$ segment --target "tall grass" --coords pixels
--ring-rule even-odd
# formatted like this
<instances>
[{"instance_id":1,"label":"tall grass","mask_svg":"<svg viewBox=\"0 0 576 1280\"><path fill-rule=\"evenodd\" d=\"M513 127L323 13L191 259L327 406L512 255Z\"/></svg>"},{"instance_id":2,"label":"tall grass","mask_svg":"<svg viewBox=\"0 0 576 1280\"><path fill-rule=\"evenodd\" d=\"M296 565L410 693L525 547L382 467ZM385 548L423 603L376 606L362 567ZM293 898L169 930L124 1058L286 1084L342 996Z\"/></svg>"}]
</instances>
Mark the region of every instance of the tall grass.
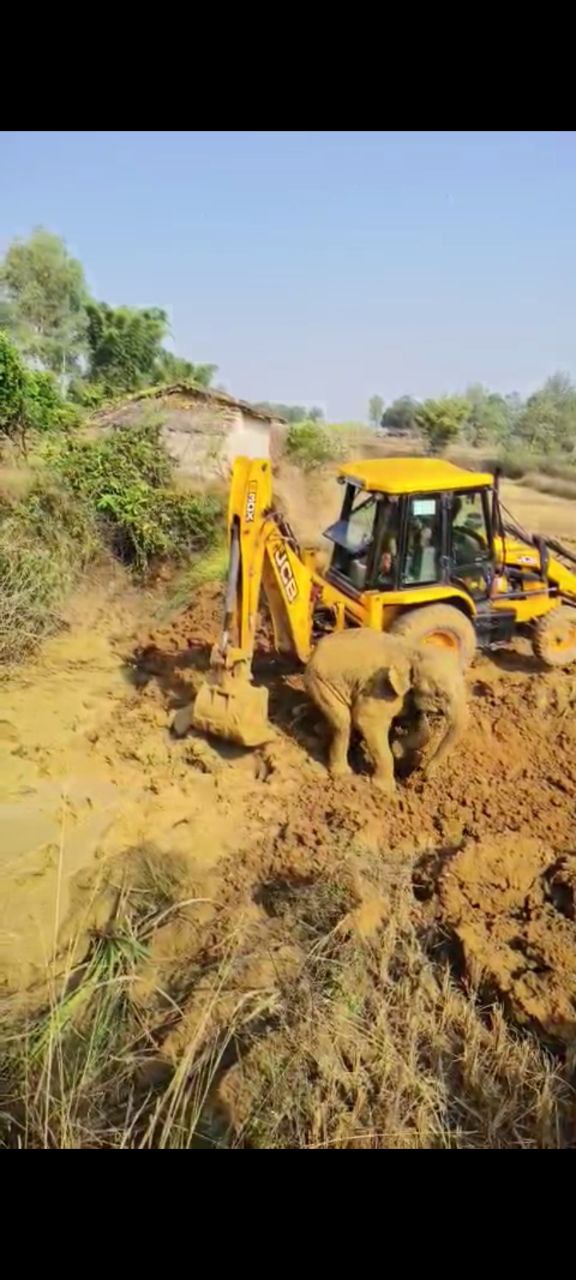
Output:
<instances>
[{"instance_id":1,"label":"tall grass","mask_svg":"<svg viewBox=\"0 0 576 1280\"><path fill-rule=\"evenodd\" d=\"M509 1025L500 1005L488 1005L455 975L439 940L428 932L415 905L408 874L393 873L383 896L364 901L343 873L295 882L280 877L255 889L267 919L232 910L216 913L203 933L194 922L197 898L178 900L183 887L166 878L158 861L148 888L123 890L111 925L96 934L81 965L71 969L59 992L37 1018L3 1025L0 1041L0 1146L34 1148L185 1148L208 1145L267 1148L555 1148L568 1145L575 1098L566 1068L529 1034ZM150 973L155 944L177 917L185 935L179 965L168 968L144 1001L137 997L142 975Z\"/></svg>"},{"instance_id":2,"label":"tall grass","mask_svg":"<svg viewBox=\"0 0 576 1280\"><path fill-rule=\"evenodd\" d=\"M50 478L37 478L25 498L0 501L0 664L18 661L35 647L41 638L60 625L63 605L75 580L102 547L91 513L84 503L59 490Z\"/></svg>"}]
</instances>

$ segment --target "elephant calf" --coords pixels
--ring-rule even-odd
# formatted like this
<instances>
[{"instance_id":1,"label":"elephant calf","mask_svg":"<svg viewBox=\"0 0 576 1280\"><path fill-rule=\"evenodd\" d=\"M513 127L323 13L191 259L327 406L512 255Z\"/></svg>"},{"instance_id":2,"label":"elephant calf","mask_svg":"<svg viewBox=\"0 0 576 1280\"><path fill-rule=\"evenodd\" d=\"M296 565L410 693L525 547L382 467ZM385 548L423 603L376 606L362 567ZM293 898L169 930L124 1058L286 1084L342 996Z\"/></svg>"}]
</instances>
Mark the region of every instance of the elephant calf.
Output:
<instances>
[{"instance_id":1,"label":"elephant calf","mask_svg":"<svg viewBox=\"0 0 576 1280\"><path fill-rule=\"evenodd\" d=\"M407 697L420 717L416 733L410 734L406 744L412 749L424 745L429 737L426 715L431 712L443 712L446 729L426 765L426 773L441 761L458 740L466 724L466 694L463 674L454 656L432 646L418 647L398 637L364 628L355 628L328 635L320 640L306 667L305 684L307 692L328 721L332 731L328 768L334 776L350 773L347 757L352 726L361 733L374 764L374 782L386 792L394 789L394 762L389 738L393 720L406 710Z\"/></svg>"}]
</instances>

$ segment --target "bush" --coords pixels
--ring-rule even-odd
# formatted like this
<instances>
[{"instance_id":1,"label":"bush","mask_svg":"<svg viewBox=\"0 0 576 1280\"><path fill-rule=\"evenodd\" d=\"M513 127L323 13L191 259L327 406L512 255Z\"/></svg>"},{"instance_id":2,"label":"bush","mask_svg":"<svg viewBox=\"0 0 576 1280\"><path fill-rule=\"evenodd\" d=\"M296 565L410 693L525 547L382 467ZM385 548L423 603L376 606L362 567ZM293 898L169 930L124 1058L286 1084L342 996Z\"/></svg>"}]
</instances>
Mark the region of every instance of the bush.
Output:
<instances>
[{"instance_id":1,"label":"bush","mask_svg":"<svg viewBox=\"0 0 576 1280\"><path fill-rule=\"evenodd\" d=\"M20 659L43 636L60 625L62 605L78 574L107 546L118 558L142 571L158 557L176 558L215 547L221 538L222 510L219 498L176 491L170 484L173 465L159 437L159 426L115 432L92 441L68 436L48 440L42 449L46 470L36 478L28 495L16 501L0 498L0 663Z\"/></svg>"},{"instance_id":2,"label":"bush","mask_svg":"<svg viewBox=\"0 0 576 1280\"><path fill-rule=\"evenodd\" d=\"M79 409L63 401L52 373L30 370L24 365L20 355L5 333L0 332L0 434L18 441L24 452L27 434L59 431L77 425L79 418Z\"/></svg>"},{"instance_id":3,"label":"bush","mask_svg":"<svg viewBox=\"0 0 576 1280\"><path fill-rule=\"evenodd\" d=\"M76 576L101 547L90 511L83 502L58 491L38 480L26 498L14 503L3 502L0 506L0 663L17 661L30 652L41 638L60 625L62 606Z\"/></svg>"},{"instance_id":4,"label":"bush","mask_svg":"<svg viewBox=\"0 0 576 1280\"><path fill-rule=\"evenodd\" d=\"M337 456L339 451L336 443L327 430L317 422L308 421L300 424L296 424L289 427L286 438L286 452L290 458L304 469L308 470L332 460Z\"/></svg>"},{"instance_id":5,"label":"bush","mask_svg":"<svg viewBox=\"0 0 576 1280\"><path fill-rule=\"evenodd\" d=\"M437 399L428 399L423 404L419 405L415 413L415 423L423 438L427 441L430 451L434 453L439 453L458 437L461 428L467 417L470 410L470 404L462 397L452 396L448 396Z\"/></svg>"},{"instance_id":6,"label":"bush","mask_svg":"<svg viewBox=\"0 0 576 1280\"><path fill-rule=\"evenodd\" d=\"M53 375L47 372L26 371L25 402L26 426L28 430L43 433L65 430L78 425L80 420L79 410L73 405L63 401Z\"/></svg>"},{"instance_id":7,"label":"bush","mask_svg":"<svg viewBox=\"0 0 576 1280\"><path fill-rule=\"evenodd\" d=\"M152 560L159 557L179 557L209 546L217 538L221 517L221 502L214 497L178 492L170 486L173 473L173 463L160 438L160 425L121 429L95 440L66 439L49 450L46 456L50 466L62 481L79 497L88 502L99 520L103 534L117 556L141 570L146 569Z\"/></svg>"},{"instance_id":8,"label":"bush","mask_svg":"<svg viewBox=\"0 0 576 1280\"><path fill-rule=\"evenodd\" d=\"M18 353L4 332L0 331L0 434L12 439L18 438L22 441L25 429L25 399L26 371Z\"/></svg>"},{"instance_id":9,"label":"bush","mask_svg":"<svg viewBox=\"0 0 576 1280\"><path fill-rule=\"evenodd\" d=\"M533 470L539 464L536 456L524 447L520 446L504 450L497 459L496 464L507 479L521 479L529 470Z\"/></svg>"},{"instance_id":10,"label":"bush","mask_svg":"<svg viewBox=\"0 0 576 1280\"><path fill-rule=\"evenodd\" d=\"M88 410L96 411L110 400L105 388L102 384L89 381L82 378L74 378L70 384L68 392L70 401Z\"/></svg>"}]
</instances>

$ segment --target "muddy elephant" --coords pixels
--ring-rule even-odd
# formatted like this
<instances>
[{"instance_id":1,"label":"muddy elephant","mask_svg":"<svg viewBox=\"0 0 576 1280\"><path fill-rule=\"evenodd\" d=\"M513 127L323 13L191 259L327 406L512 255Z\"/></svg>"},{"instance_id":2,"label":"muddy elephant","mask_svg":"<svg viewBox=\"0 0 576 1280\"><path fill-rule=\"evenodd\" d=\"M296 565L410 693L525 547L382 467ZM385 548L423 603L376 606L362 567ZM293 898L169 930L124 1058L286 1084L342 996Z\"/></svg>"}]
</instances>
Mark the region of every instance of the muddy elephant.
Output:
<instances>
[{"instance_id":1,"label":"muddy elephant","mask_svg":"<svg viewBox=\"0 0 576 1280\"><path fill-rule=\"evenodd\" d=\"M392 722L407 712L414 723L404 747L414 750L425 746L430 736L427 716L440 711L445 719L442 735L425 764L426 774L438 765L457 742L466 724L466 695L464 679L458 663L452 655L430 646L417 646L399 637L363 628L354 628L326 636L320 640L306 667L305 684L308 694L326 718L332 731L328 768L334 776L350 773L347 757L352 726L361 733L374 765L374 783L387 792L394 789L394 761L390 740Z\"/></svg>"}]
</instances>

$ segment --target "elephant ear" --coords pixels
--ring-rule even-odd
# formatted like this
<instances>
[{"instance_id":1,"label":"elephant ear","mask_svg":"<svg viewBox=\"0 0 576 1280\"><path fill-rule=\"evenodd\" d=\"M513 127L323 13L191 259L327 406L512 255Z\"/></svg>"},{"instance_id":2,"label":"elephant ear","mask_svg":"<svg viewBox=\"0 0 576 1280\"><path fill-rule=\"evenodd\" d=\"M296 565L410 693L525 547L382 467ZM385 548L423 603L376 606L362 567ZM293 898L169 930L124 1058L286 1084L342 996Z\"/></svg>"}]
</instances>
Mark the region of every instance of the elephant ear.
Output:
<instances>
[{"instance_id":1,"label":"elephant ear","mask_svg":"<svg viewBox=\"0 0 576 1280\"><path fill-rule=\"evenodd\" d=\"M407 693L410 687L410 669L408 663L403 663L397 662L388 668L388 680L394 692L399 696L404 697Z\"/></svg>"}]
</instances>

